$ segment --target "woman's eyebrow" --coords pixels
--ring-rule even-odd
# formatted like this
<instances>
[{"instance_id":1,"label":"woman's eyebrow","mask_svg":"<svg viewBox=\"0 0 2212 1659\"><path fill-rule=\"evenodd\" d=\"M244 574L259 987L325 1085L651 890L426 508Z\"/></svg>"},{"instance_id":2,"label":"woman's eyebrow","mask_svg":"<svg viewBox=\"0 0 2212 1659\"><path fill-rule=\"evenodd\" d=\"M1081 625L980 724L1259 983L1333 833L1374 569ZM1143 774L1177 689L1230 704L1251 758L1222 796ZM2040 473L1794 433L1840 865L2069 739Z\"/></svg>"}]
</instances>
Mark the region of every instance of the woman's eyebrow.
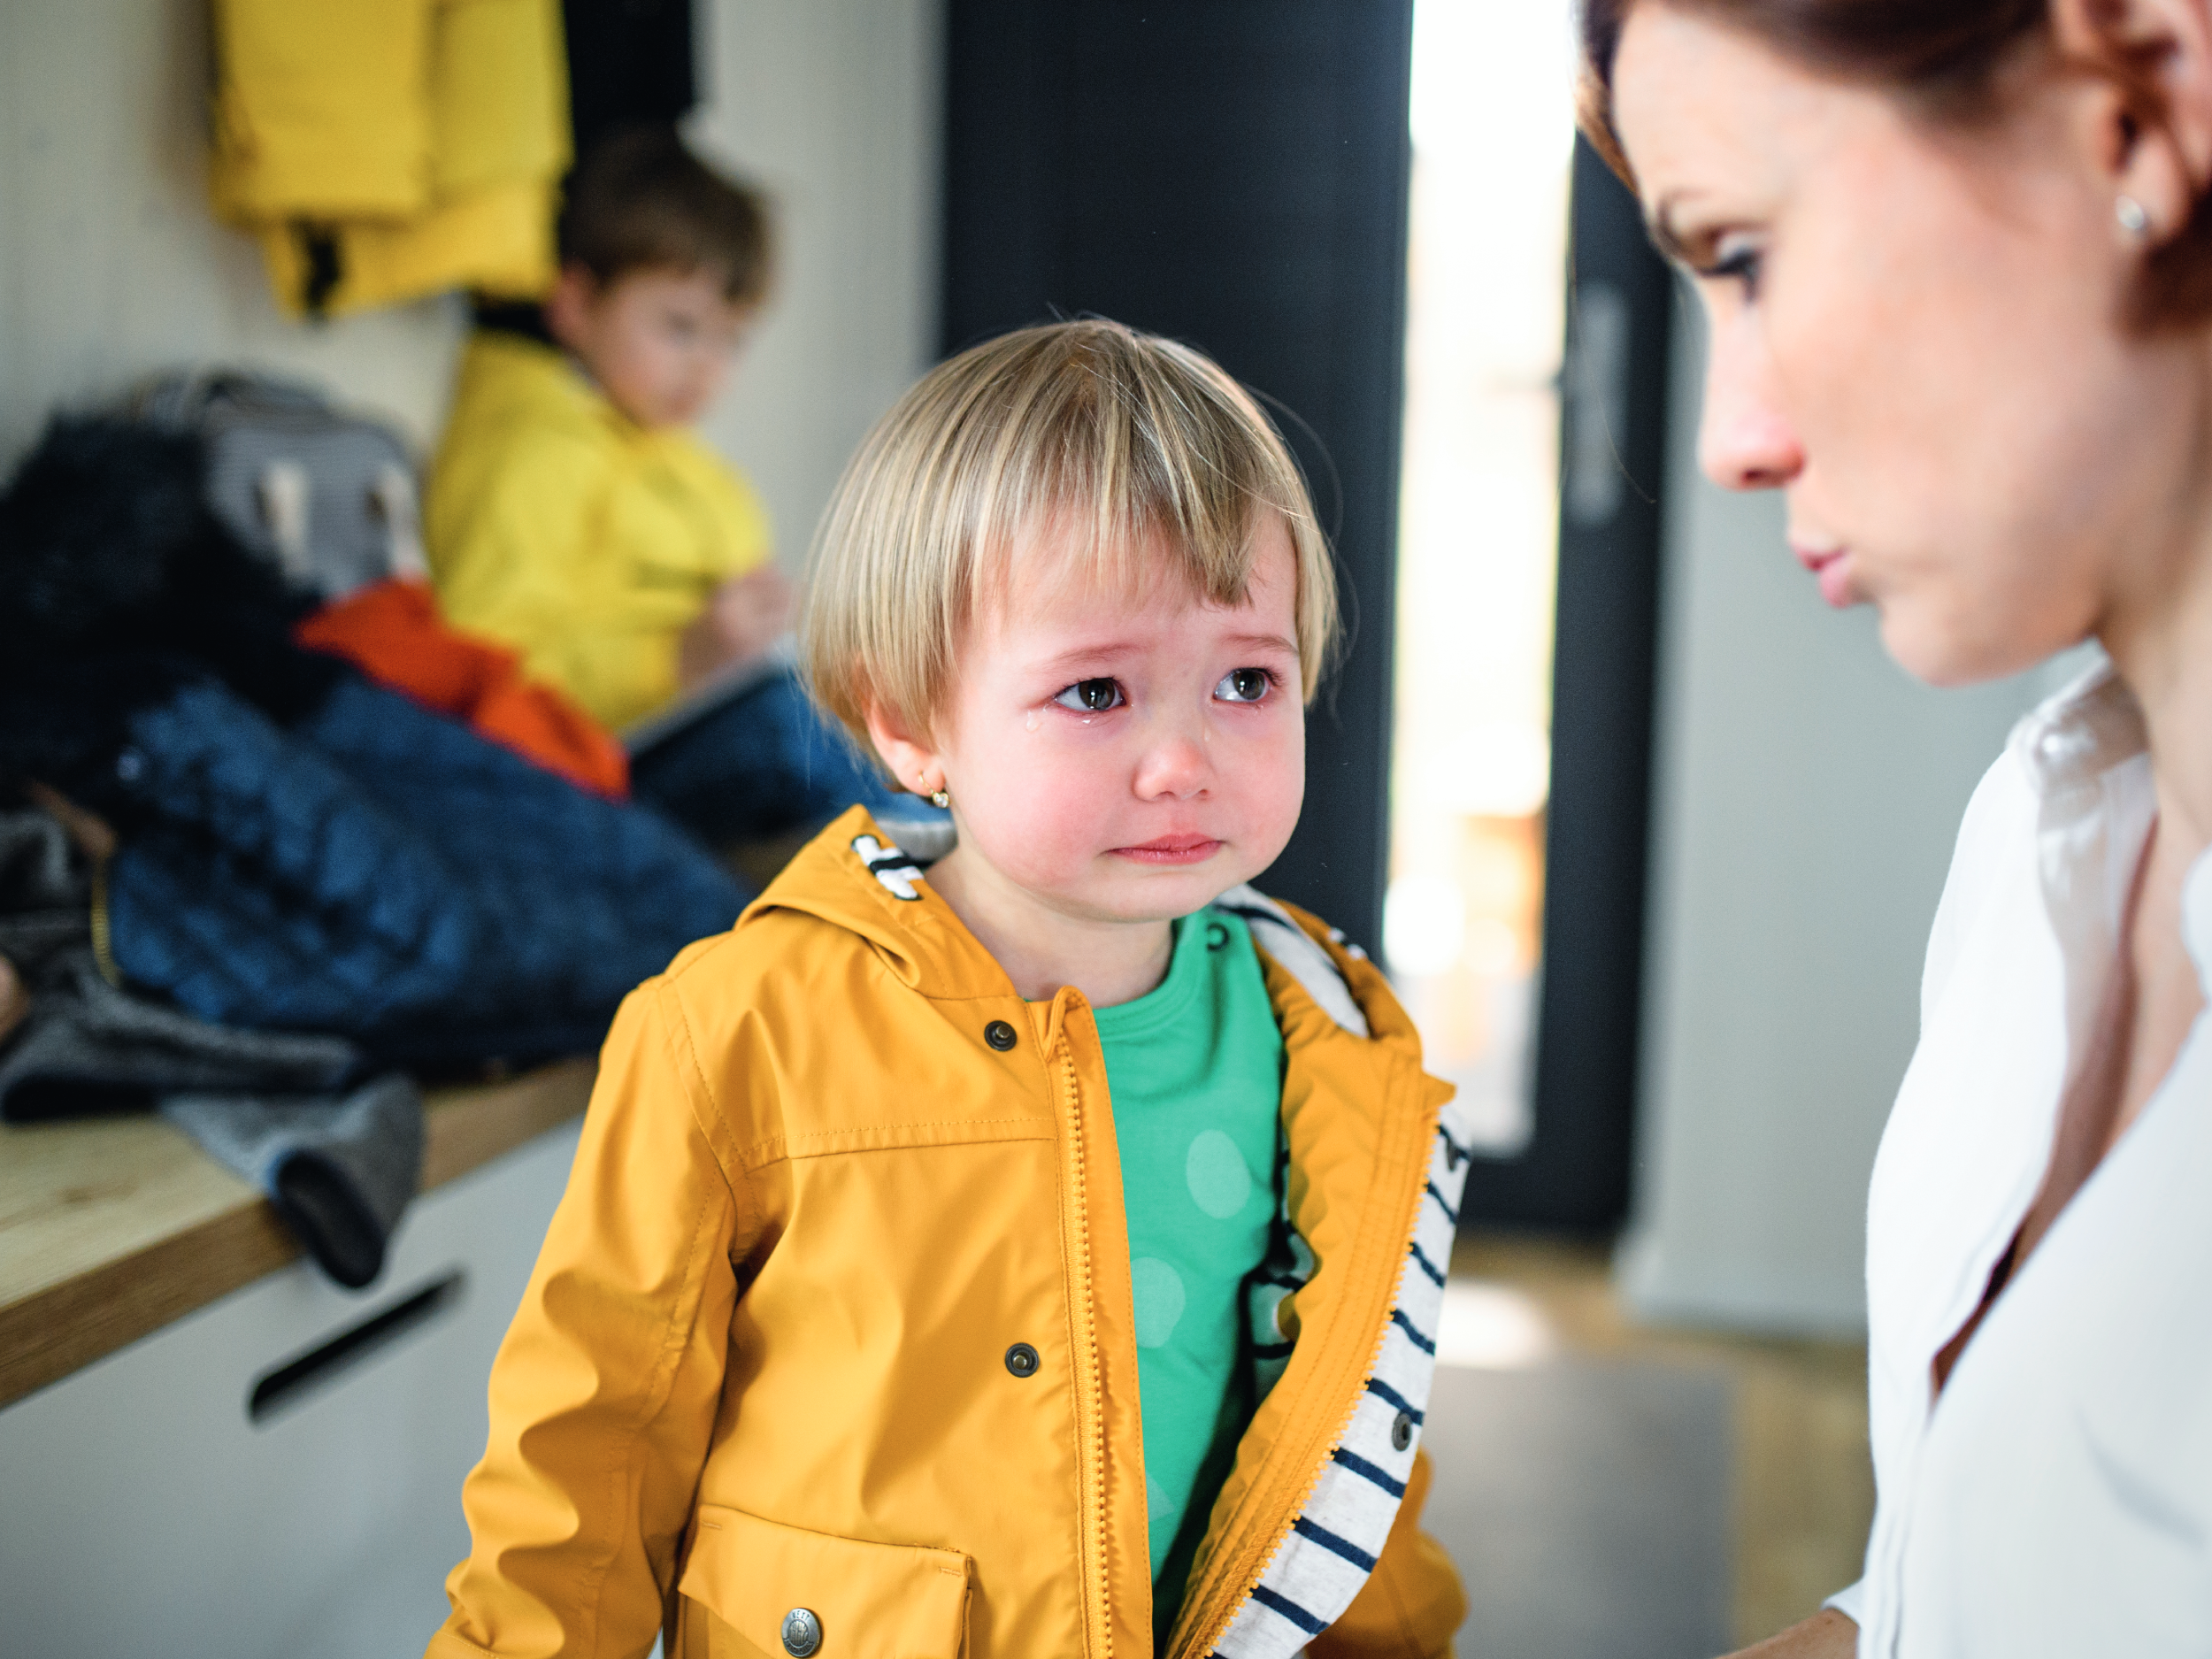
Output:
<instances>
[{"instance_id":1,"label":"woman's eyebrow","mask_svg":"<svg viewBox=\"0 0 2212 1659\"><path fill-rule=\"evenodd\" d=\"M1647 219L1648 232L1663 257L1684 265L1693 265L1688 246L1675 225L1674 217L1678 196L1671 193L1657 203Z\"/></svg>"}]
</instances>

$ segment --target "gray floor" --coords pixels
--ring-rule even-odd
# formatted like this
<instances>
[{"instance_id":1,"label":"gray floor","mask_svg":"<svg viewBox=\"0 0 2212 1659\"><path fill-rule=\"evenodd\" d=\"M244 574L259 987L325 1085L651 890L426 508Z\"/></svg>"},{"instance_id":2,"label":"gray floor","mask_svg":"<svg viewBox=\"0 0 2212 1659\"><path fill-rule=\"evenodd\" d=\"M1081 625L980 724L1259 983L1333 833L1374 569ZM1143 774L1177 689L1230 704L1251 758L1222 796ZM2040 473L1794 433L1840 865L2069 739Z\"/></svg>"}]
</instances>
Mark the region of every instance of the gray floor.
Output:
<instances>
[{"instance_id":1,"label":"gray floor","mask_svg":"<svg viewBox=\"0 0 2212 1659\"><path fill-rule=\"evenodd\" d=\"M1727 1380L1717 1373L1669 1366L1561 1358L1520 1371L1439 1368L1425 1440L1439 1471L1426 1526L1451 1552L1468 1589L1472 1609L1456 1643L1459 1659L1709 1659L1731 1647L1730 1399Z\"/></svg>"}]
</instances>

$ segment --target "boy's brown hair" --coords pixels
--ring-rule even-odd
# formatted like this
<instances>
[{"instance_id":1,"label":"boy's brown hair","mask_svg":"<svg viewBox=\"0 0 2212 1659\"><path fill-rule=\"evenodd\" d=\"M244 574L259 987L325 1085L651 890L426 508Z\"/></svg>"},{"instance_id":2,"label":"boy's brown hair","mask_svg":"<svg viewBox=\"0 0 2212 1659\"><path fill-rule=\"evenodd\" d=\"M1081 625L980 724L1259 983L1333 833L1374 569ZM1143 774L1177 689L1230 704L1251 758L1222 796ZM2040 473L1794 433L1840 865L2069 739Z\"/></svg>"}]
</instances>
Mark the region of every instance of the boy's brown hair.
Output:
<instances>
[{"instance_id":1,"label":"boy's brown hair","mask_svg":"<svg viewBox=\"0 0 2212 1659\"><path fill-rule=\"evenodd\" d=\"M562 264L580 265L603 288L639 269L706 270L720 274L726 300L749 308L765 297L773 256L767 205L760 192L720 174L700 160L668 126L649 126L622 130L595 144L568 180L557 233Z\"/></svg>"}]
</instances>

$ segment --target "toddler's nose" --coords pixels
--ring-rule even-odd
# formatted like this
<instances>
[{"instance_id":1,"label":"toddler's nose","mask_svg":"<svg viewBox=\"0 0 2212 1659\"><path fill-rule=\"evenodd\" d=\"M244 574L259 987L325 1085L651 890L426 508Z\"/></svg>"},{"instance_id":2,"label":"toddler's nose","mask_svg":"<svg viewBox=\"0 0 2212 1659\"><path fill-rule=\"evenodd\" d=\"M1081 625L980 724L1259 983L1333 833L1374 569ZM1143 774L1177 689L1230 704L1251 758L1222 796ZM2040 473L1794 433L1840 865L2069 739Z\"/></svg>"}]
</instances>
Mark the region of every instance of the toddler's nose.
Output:
<instances>
[{"instance_id":1,"label":"toddler's nose","mask_svg":"<svg viewBox=\"0 0 2212 1659\"><path fill-rule=\"evenodd\" d=\"M1136 789L1144 799L1188 799L1205 793L1212 780L1211 762L1203 743L1180 732L1164 734L1149 747L1137 772Z\"/></svg>"}]
</instances>

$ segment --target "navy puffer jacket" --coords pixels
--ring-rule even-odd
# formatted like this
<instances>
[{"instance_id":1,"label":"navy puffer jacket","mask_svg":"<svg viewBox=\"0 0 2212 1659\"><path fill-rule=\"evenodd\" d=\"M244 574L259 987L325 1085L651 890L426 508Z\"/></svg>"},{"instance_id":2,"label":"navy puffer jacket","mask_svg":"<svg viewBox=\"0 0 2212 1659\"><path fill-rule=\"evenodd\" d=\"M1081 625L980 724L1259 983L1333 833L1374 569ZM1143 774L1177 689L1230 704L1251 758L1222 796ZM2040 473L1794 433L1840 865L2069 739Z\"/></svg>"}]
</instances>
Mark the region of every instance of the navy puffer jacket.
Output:
<instances>
[{"instance_id":1,"label":"navy puffer jacket","mask_svg":"<svg viewBox=\"0 0 2212 1659\"><path fill-rule=\"evenodd\" d=\"M381 1059L421 1065L502 1059L522 1061L595 1048L619 999L690 941L733 924L745 896L711 856L654 812L591 795L406 699L347 673L314 710L284 729L217 681L191 683L131 718L113 782L136 810L107 879L111 949L122 973L204 1019L237 1026L343 1033Z\"/></svg>"},{"instance_id":2,"label":"navy puffer jacket","mask_svg":"<svg viewBox=\"0 0 2212 1659\"><path fill-rule=\"evenodd\" d=\"M519 1062L595 1048L620 998L694 939L731 926L746 896L706 851L649 809L602 800L291 641L291 628L311 602L225 530L203 499L205 457L196 439L127 420L59 418L0 492L0 802L27 780L47 784L110 821L120 839L106 882L111 954L127 980L211 1023L349 1037L378 1059L432 1067L501 1058Z\"/></svg>"}]
</instances>

